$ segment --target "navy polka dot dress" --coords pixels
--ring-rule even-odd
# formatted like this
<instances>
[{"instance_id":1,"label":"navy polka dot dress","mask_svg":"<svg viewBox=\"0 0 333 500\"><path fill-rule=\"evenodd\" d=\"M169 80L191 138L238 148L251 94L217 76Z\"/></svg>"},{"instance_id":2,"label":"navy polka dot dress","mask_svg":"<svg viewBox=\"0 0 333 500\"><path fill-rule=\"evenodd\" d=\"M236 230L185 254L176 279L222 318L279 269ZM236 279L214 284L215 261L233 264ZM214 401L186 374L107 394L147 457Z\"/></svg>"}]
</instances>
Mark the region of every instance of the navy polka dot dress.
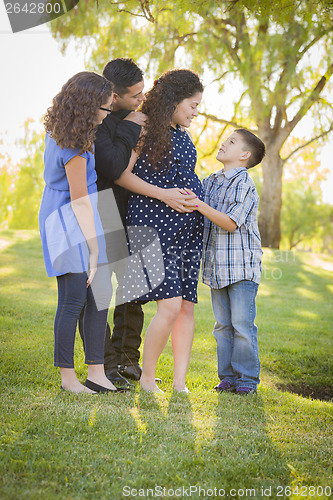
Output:
<instances>
[{"instance_id":1,"label":"navy polka dot dress","mask_svg":"<svg viewBox=\"0 0 333 500\"><path fill-rule=\"evenodd\" d=\"M197 287L202 248L203 217L197 210L190 213L180 213L158 200L133 193L129 201L127 220L129 226L152 228L157 231L162 251L163 260L157 261L153 263L159 273L163 272L164 279L156 288L152 283L149 292L141 296L140 301L145 302L181 296L186 300L197 303ZM133 172L145 181L162 188L189 188L201 199L203 195L201 182L194 171L197 159L195 146L186 132L177 127L177 129L171 128L173 146L172 157L168 167L163 167L157 171L153 169L146 154L140 156L135 164Z\"/></svg>"}]
</instances>

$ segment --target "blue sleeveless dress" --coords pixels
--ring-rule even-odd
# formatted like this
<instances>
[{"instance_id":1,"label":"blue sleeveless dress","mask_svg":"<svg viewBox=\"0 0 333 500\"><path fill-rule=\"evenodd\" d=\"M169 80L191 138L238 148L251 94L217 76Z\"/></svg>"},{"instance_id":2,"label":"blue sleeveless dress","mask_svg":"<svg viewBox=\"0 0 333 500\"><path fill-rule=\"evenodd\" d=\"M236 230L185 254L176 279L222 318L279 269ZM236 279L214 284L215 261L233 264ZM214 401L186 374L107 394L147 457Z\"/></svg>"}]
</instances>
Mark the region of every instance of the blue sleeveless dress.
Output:
<instances>
[{"instance_id":1,"label":"blue sleeveless dress","mask_svg":"<svg viewBox=\"0 0 333 500\"><path fill-rule=\"evenodd\" d=\"M162 258L157 257L154 263L154 254L146 262L150 262L147 276L154 276L154 269L163 276L163 281L154 288L154 280L150 280L150 291L140 297L139 301L145 302L181 296L188 301L197 303L197 288L202 248L203 222L202 214L197 211L190 213L179 213L159 200L136 194L132 194L129 201L127 221L128 226L152 228L156 231L159 239ZM172 158L168 165L157 171L153 169L146 154L139 157L132 172L147 182L162 188L190 188L199 198L203 197L202 184L195 172L195 168L197 156L195 147L188 134L177 126L177 129L171 128L173 148L172 153Z\"/></svg>"}]
</instances>

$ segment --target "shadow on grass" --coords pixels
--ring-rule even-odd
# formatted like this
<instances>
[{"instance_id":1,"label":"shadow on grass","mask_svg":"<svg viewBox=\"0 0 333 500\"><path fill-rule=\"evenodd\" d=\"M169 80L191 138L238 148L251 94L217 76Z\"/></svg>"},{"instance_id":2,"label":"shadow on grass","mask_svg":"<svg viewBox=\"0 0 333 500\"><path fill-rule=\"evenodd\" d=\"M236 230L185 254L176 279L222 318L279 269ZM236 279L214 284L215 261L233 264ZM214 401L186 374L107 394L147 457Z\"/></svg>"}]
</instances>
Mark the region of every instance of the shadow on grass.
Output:
<instances>
[{"instance_id":1,"label":"shadow on grass","mask_svg":"<svg viewBox=\"0 0 333 500\"><path fill-rule=\"evenodd\" d=\"M214 490L218 491L220 496L239 498L246 495L258 498L264 496L262 491L274 491L280 485L288 485L290 480L290 471L281 453L273 442L269 434L263 402L260 396L240 397L228 394L218 395L218 401L213 397L206 397L198 403L197 399L191 403L191 396L173 392L168 403L154 394L140 392L137 401L137 408L133 408L137 428L141 429L143 453L132 474L129 485L136 490L164 486L166 495L174 499L178 496L186 497L190 491L193 498L209 498ZM201 404L205 407L205 422L202 421Z\"/></svg>"},{"instance_id":2,"label":"shadow on grass","mask_svg":"<svg viewBox=\"0 0 333 500\"><path fill-rule=\"evenodd\" d=\"M216 407L216 417L213 440L220 457L221 471L222 478L221 483L227 494L237 485L239 489L238 495L231 495L236 498L252 496L256 498L264 497L263 490L267 491L266 495L273 499L277 486L289 484L290 472L285 460L280 451L273 442L268 431L269 424L266 419L263 400L260 395L239 396L234 394L223 394L218 394L218 403ZM267 494L271 488L271 495ZM247 490L247 495L243 492Z\"/></svg>"},{"instance_id":3,"label":"shadow on grass","mask_svg":"<svg viewBox=\"0 0 333 500\"><path fill-rule=\"evenodd\" d=\"M142 437L143 452L135 475L136 477L135 488L150 488L154 485L160 485L171 489L187 483L186 477L193 477L193 467L197 467L197 461L195 455L195 443L196 431L192 423L192 410L190 401L187 395L173 392L168 404L164 395L160 396L148 392L140 391L137 401L137 421L144 430Z\"/></svg>"}]
</instances>

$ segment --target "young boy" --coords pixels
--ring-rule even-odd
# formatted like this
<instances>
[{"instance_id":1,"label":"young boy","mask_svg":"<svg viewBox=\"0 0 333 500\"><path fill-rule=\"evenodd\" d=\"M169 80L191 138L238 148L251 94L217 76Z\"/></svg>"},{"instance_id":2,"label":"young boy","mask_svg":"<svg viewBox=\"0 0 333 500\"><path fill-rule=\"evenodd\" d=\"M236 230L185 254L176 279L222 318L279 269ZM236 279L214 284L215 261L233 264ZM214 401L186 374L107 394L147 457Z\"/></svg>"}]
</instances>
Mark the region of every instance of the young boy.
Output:
<instances>
[{"instance_id":1,"label":"young boy","mask_svg":"<svg viewBox=\"0 0 333 500\"><path fill-rule=\"evenodd\" d=\"M195 208L205 216L203 257L202 264L202 279L211 289L212 306L216 322L213 331L217 344L218 375L221 382L214 388L221 392L235 392L240 395L255 394L259 380L260 365L258 351L257 328L254 322L256 314L255 300L261 275L261 244L257 221L259 198L253 181L247 171L261 162L265 154L265 146L261 140L247 129L238 129L222 144L218 152L216 159L224 165L223 169L203 180L205 202L197 199Z\"/></svg>"}]
</instances>

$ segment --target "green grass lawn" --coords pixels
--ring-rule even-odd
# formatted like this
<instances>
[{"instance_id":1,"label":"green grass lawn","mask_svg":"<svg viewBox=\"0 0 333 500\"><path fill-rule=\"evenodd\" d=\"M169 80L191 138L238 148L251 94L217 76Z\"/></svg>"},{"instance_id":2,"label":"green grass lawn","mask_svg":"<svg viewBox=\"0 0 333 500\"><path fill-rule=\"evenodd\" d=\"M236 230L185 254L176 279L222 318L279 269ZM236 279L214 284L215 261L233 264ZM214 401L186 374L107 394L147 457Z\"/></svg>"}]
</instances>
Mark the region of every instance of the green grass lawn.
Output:
<instances>
[{"instance_id":1,"label":"green grass lawn","mask_svg":"<svg viewBox=\"0 0 333 500\"><path fill-rule=\"evenodd\" d=\"M1 404L0 499L110 499L159 497L172 498L291 498L329 498L333 488L332 472L333 322L333 258L309 254L265 250L262 282L257 300L260 355L262 367L261 380L257 396L244 397L228 394L217 395L211 388L217 383L215 341L212 335L213 321L209 289L201 284L199 288L199 302L196 308L196 333L187 381L191 395L172 393L172 352L169 344L160 358L157 373L163 380L161 395L142 393L138 386L130 393L90 396L60 392L60 375L53 365L53 322L56 304L56 279L46 278L38 233L29 231L4 231L0 238L0 288ZM86 372L81 344L76 339L76 365L80 380L85 381ZM149 323L155 309L154 303L145 305L145 326Z\"/></svg>"}]
</instances>

